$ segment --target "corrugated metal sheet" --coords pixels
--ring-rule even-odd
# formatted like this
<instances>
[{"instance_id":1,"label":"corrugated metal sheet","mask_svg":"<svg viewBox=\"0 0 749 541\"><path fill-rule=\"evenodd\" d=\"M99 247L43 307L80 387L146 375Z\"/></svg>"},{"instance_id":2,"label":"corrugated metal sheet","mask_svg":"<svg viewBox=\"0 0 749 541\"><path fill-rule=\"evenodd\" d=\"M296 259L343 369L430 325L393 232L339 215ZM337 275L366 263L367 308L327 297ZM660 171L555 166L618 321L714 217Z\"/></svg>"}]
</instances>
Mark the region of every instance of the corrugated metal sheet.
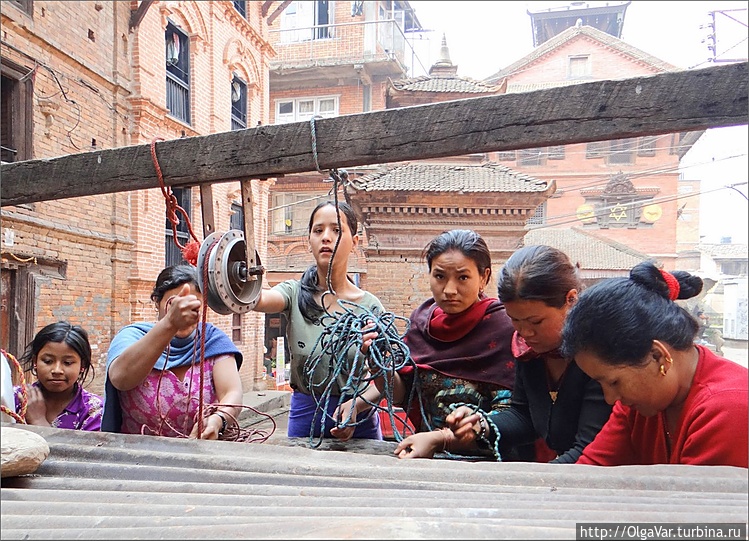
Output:
<instances>
[{"instance_id":1,"label":"corrugated metal sheet","mask_svg":"<svg viewBox=\"0 0 749 541\"><path fill-rule=\"evenodd\" d=\"M574 539L576 522L747 522L747 469L727 467L665 466L600 468L592 466L426 460L400 460L392 456L394 442L324 442L319 449L310 449L306 439L273 438L264 444L187 440L30 427L23 427L44 436L52 451L34 475L2 479L1 539L402 539Z\"/></svg>"}]
</instances>

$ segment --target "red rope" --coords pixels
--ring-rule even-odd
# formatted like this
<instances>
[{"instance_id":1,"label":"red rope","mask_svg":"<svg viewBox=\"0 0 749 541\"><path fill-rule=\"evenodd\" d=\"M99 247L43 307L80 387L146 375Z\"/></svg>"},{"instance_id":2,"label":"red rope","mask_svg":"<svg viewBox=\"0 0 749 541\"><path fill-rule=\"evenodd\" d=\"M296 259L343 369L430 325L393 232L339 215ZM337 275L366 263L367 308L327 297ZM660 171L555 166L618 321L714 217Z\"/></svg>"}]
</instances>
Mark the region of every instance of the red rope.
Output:
<instances>
[{"instance_id":1,"label":"red rope","mask_svg":"<svg viewBox=\"0 0 749 541\"><path fill-rule=\"evenodd\" d=\"M156 155L156 142L164 139L158 138L154 138L151 143L151 155L156 171L162 193L165 197L166 211L166 215L171 224L173 232L173 239L176 245L181 251L185 260L196 267L199 252L200 242L194 232L188 215L184 208L179 205L176 197L170 188L164 184L163 174ZM193 240L184 245L179 242L177 231L177 227L180 221L178 213L182 215L190 235Z\"/></svg>"},{"instance_id":2,"label":"red rope","mask_svg":"<svg viewBox=\"0 0 749 541\"><path fill-rule=\"evenodd\" d=\"M4 405L0 405L0 410L14 419L21 424L27 424L25 418L28 400L28 395L24 373L24 371L15 357L2 349L0 351L15 367L18 371L20 378L21 400L19 414Z\"/></svg>"}]
</instances>

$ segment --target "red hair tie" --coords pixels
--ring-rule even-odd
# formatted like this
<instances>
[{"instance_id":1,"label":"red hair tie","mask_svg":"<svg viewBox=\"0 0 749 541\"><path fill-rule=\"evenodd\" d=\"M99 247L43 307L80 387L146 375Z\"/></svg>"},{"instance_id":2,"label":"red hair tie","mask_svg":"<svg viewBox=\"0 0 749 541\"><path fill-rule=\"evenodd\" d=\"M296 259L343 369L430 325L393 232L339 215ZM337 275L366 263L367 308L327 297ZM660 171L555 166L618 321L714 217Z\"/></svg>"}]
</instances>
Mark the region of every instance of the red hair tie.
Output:
<instances>
[{"instance_id":1,"label":"red hair tie","mask_svg":"<svg viewBox=\"0 0 749 541\"><path fill-rule=\"evenodd\" d=\"M677 279L670 273L664 270L660 270L663 277L668 286L669 292L669 299L673 301L677 300L680 292L680 285Z\"/></svg>"}]
</instances>

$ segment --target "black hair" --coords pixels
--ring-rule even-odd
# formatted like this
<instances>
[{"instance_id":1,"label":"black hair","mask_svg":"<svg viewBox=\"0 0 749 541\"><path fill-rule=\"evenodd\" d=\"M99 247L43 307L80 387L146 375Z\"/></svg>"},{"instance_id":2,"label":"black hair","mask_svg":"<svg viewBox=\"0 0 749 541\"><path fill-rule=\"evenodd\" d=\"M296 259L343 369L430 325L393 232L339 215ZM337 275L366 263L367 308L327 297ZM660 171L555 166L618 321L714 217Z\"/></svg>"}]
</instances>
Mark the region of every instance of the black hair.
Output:
<instances>
[{"instance_id":1,"label":"black hair","mask_svg":"<svg viewBox=\"0 0 749 541\"><path fill-rule=\"evenodd\" d=\"M491 276L491 253L485 241L479 234L472 230L466 230L456 229L443 232L427 244L422 255L426 260L429 271L431 272L433 259L449 251L458 251L475 263L480 274L483 275L486 269L489 269L489 279Z\"/></svg>"},{"instance_id":2,"label":"black hair","mask_svg":"<svg viewBox=\"0 0 749 541\"><path fill-rule=\"evenodd\" d=\"M24 352L19 361L26 371L35 371L37 357L42 348L49 343L65 343L79 355L83 372L79 378L81 382L85 381L90 371L93 380L95 370L92 363L92 352L87 331L80 326L71 324L65 320L49 324L38 331L34 338L26 347Z\"/></svg>"},{"instance_id":3,"label":"black hair","mask_svg":"<svg viewBox=\"0 0 749 541\"><path fill-rule=\"evenodd\" d=\"M544 302L548 307L561 308L567 301L567 295L570 290L575 289L581 291L584 286L579 276L578 267L572 263L568 256L560 250L550 246L542 245L531 245L516 250L504 264L498 276L498 296L502 303L519 300L535 300Z\"/></svg>"},{"instance_id":4,"label":"black hair","mask_svg":"<svg viewBox=\"0 0 749 541\"><path fill-rule=\"evenodd\" d=\"M699 329L698 321L685 309L669 299L669 287L663 275L653 262L647 261L639 264L632 269L628 278L623 277L606 279L592 286L579 296L576 303L567 314L562 333L562 353L570 359L582 351L590 352L611 365L641 365L656 339L678 350L684 351L692 346ZM678 299L692 298L701 292L703 285L702 279L684 271L672 271L671 275L678 281L680 288Z\"/></svg>"},{"instance_id":5,"label":"black hair","mask_svg":"<svg viewBox=\"0 0 749 541\"><path fill-rule=\"evenodd\" d=\"M298 305L301 313L306 320L313 322L317 321L318 317L323 313L323 308L315 301L314 296L317 293L326 290L318 282L317 264L313 264L305 270L300 280L301 286L300 294L298 300ZM351 206L345 202L339 200L338 205L339 210L345 217L352 236L357 234L358 228L358 220L355 212ZM329 205L335 207L335 202L328 200L319 203L313 210L309 218L308 233L311 231L316 213L322 208Z\"/></svg>"},{"instance_id":6,"label":"black hair","mask_svg":"<svg viewBox=\"0 0 749 541\"><path fill-rule=\"evenodd\" d=\"M192 284L199 290L199 285L197 272L196 268L191 265L185 264L170 266L163 269L158 276L150 298L153 302L158 303L162 300L166 292L187 283Z\"/></svg>"}]
</instances>

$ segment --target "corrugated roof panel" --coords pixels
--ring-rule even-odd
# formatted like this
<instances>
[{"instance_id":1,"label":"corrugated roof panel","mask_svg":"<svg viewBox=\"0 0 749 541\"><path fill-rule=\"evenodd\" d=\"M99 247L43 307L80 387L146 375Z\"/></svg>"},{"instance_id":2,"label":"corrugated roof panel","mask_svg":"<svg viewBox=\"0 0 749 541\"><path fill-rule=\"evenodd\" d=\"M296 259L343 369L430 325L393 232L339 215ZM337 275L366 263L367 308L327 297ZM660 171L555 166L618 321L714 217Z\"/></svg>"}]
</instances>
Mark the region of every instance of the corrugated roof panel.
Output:
<instances>
[{"instance_id":1,"label":"corrugated roof panel","mask_svg":"<svg viewBox=\"0 0 749 541\"><path fill-rule=\"evenodd\" d=\"M318 449L309 448L307 439L291 440L276 436L264 444L188 440L32 427L22 427L42 435L50 445L50 456L33 475L2 479L2 539L194 539L198 538L329 539L421 539L425 538L526 539L574 539L576 522L745 522L747 514L747 474L744 468L670 465L605 468L591 466L447 460L399 460L392 455L395 443L366 441L339 442L325 439Z\"/></svg>"}]
</instances>

